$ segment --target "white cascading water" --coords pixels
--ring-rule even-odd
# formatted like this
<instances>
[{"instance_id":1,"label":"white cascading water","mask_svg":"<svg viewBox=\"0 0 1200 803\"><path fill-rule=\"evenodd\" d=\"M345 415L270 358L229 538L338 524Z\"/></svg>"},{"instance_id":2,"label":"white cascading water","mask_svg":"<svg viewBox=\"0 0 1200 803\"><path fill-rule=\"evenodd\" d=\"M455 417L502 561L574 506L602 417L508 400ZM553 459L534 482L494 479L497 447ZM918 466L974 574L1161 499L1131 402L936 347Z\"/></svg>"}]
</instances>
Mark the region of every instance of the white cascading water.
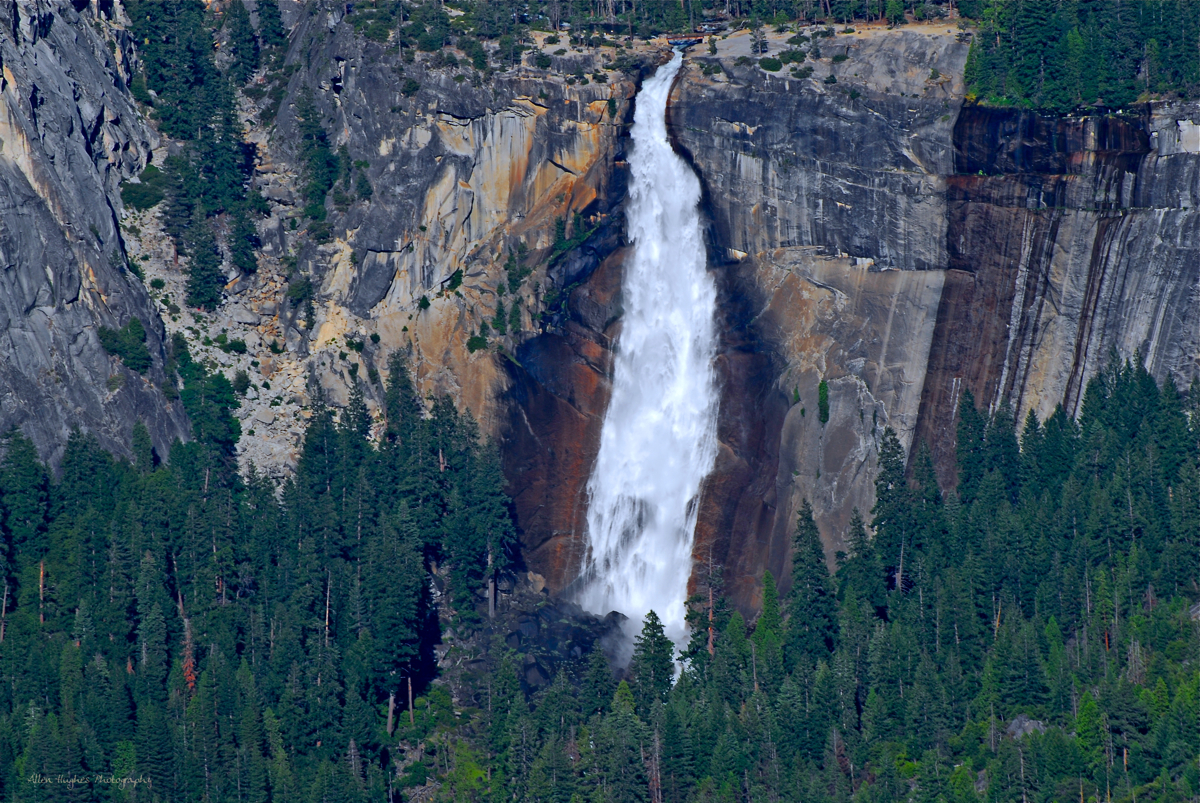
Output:
<instances>
[{"instance_id":1,"label":"white cascading water","mask_svg":"<svg viewBox=\"0 0 1200 803\"><path fill-rule=\"evenodd\" d=\"M588 549L579 604L600 615L615 610L628 617L626 632L631 637L640 632L644 616L652 609L662 621L667 635L680 647L686 642L685 604L701 484L713 467L717 450L716 429L718 397L712 362L716 347L714 282L707 272L698 206L701 195L700 183L688 164L673 151L666 132L665 111L672 83L683 61L678 53L644 84L636 99L626 221L633 254L625 262L622 324L615 356L611 399L604 421L596 465L588 484Z\"/></svg>"}]
</instances>

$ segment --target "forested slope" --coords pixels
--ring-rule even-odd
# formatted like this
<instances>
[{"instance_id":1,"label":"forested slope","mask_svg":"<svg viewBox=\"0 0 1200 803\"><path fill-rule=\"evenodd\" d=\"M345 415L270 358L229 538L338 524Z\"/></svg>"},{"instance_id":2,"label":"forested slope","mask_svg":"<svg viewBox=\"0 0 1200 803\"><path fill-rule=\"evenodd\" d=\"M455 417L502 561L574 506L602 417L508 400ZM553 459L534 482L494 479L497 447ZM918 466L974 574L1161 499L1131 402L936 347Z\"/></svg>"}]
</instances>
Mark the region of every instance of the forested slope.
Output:
<instances>
[{"instance_id":1,"label":"forested slope","mask_svg":"<svg viewBox=\"0 0 1200 803\"><path fill-rule=\"evenodd\" d=\"M231 413L237 403L228 381L191 361L179 337L173 351L197 440L175 445L170 465L158 465L143 427L136 441L136 462L116 461L86 435L71 438L57 481L38 460L30 442L16 433L6 437L1 478L7 599L0 622L0 668L6 680L0 730L3 796L15 800L106 799L221 800L380 799L388 785L386 700L412 678L419 694L433 676L433 646L439 639L428 565L441 562L442 608L456 609L460 627L470 628L489 565L499 572L507 566L512 533L495 450L480 443L474 424L442 399L425 411L400 360L393 361L388 399L389 433L378 449L367 442L365 409L359 397L336 421L326 406L315 409L296 476L280 489L258 476L240 479L231 453L239 432ZM107 773L149 781L137 789L106 785L95 776ZM82 784L34 783L30 778L86 777Z\"/></svg>"},{"instance_id":2,"label":"forested slope","mask_svg":"<svg viewBox=\"0 0 1200 803\"><path fill-rule=\"evenodd\" d=\"M1191 798L1200 786L1200 680L1194 615L1200 527L1200 429L1194 402L1135 367L1115 366L1091 383L1079 423L1058 412L1048 422L1026 421L1019 441L1004 409L987 421L966 396L960 412L959 495L941 496L924 451L906 481L904 457L892 432L885 435L873 535L856 519L835 576L829 577L809 507L802 510L793 547L791 590L780 600L768 575L762 613L751 627L719 597L692 599L694 634L682 675L673 683L672 646L651 618L619 687L599 649L566 666L543 691L526 698L516 670L524 659L498 641L450 687L433 677L432 649L440 639L428 572L435 563L459 640L479 631L485 574L505 567L512 533L494 454L445 402L422 408L400 359L392 362L386 439L377 448L368 443L361 406L314 412L296 478L277 491L262 478L238 479L229 455L237 432L229 384L192 363L177 340L174 354L198 440L173 449L171 465L159 465L143 436L135 464L115 461L86 436L74 437L54 481L19 434L8 436L1 476L8 598L3 615L0 757L8 799L367 800L424 789L446 800L1021 800ZM150 780L133 791L95 781L105 773ZM418 697L410 725L402 688L414 676ZM83 784L30 783L38 776L87 776ZM399 701L388 734L390 696Z\"/></svg>"}]
</instances>

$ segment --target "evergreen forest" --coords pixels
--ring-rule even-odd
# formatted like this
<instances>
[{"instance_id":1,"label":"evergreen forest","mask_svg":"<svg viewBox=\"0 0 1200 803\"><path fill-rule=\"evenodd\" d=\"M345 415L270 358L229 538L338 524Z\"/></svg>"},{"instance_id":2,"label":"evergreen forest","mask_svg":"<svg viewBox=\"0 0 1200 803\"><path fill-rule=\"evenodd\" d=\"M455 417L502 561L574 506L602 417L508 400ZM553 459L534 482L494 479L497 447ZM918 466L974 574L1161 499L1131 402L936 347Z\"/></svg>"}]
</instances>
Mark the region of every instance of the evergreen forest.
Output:
<instances>
[{"instance_id":1,"label":"evergreen forest","mask_svg":"<svg viewBox=\"0 0 1200 803\"><path fill-rule=\"evenodd\" d=\"M1195 600L1200 592L1200 392L1158 386L1142 367L1116 364L1090 383L1078 422L1059 410L1042 423L1030 414L1019 431L1006 407L986 418L965 393L958 419L958 490L942 494L925 448L908 462L894 433L884 430L872 526L856 516L832 576L807 502L798 517L785 593L765 574L762 611L751 623L722 599L720 571L706 578L713 595L690 600L693 640L679 656L652 614L636 641L632 663L615 674L598 645L534 688L522 681L523 656L491 633L483 591L520 561L496 451L446 399L418 399L402 357L390 360L384 436L373 445L360 393L338 414L316 405L295 476L280 487L256 474L240 480L233 459L237 398L224 378L193 362L179 338L171 356L197 436L161 463L139 426L133 462L111 458L88 435L74 435L54 476L20 434L7 435L0 471L6 589L0 621L0 784L10 800L390 801L913 801L1192 800L1200 793L1200 647ZM483 659L450 684L436 670L437 645L457 638L484 645ZM33 783L75 776L81 783Z\"/></svg>"}]
</instances>

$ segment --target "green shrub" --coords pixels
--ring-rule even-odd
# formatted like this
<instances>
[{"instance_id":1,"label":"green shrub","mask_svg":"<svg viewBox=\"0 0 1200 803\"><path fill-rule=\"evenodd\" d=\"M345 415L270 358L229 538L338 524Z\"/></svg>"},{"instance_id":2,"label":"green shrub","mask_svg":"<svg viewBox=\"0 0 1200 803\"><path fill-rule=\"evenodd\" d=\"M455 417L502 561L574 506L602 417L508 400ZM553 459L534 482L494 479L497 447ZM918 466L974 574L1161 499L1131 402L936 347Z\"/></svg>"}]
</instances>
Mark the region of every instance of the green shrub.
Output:
<instances>
[{"instance_id":1,"label":"green shrub","mask_svg":"<svg viewBox=\"0 0 1200 803\"><path fill-rule=\"evenodd\" d=\"M138 177L140 183L127 183L121 186L122 201L127 205L139 211L145 211L160 203L165 197L165 193L167 186L167 175L153 165L148 165Z\"/></svg>"},{"instance_id":2,"label":"green shrub","mask_svg":"<svg viewBox=\"0 0 1200 803\"><path fill-rule=\"evenodd\" d=\"M238 370L235 375L231 383L234 391L239 395L245 395L250 385L250 380L246 370Z\"/></svg>"},{"instance_id":3,"label":"green shrub","mask_svg":"<svg viewBox=\"0 0 1200 803\"><path fill-rule=\"evenodd\" d=\"M488 67L487 55L486 51L480 41L472 37L460 36L457 43L458 48L463 51L471 61L473 67L477 70L484 70Z\"/></svg>"},{"instance_id":4,"label":"green shrub","mask_svg":"<svg viewBox=\"0 0 1200 803\"><path fill-rule=\"evenodd\" d=\"M370 200L373 196L373 188L368 177L364 172L359 172L356 182L356 194L360 200Z\"/></svg>"},{"instance_id":5,"label":"green shrub","mask_svg":"<svg viewBox=\"0 0 1200 803\"><path fill-rule=\"evenodd\" d=\"M837 79L835 75L831 74L824 79L824 83L831 85L837 83Z\"/></svg>"},{"instance_id":6,"label":"green shrub","mask_svg":"<svg viewBox=\"0 0 1200 803\"><path fill-rule=\"evenodd\" d=\"M312 284L307 277L302 277L290 283L286 295L289 300L298 305L303 303L311 299L313 294Z\"/></svg>"},{"instance_id":7,"label":"green shrub","mask_svg":"<svg viewBox=\"0 0 1200 803\"><path fill-rule=\"evenodd\" d=\"M485 336L474 334L469 337L466 345L470 353L487 348L487 340Z\"/></svg>"},{"instance_id":8,"label":"green shrub","mask_svg":"<svg viewBox=\"0 0 1200 803\"><path fill-rule=\"evenodd\" d=\"M549 69L552 64L552 60L550 56L539 51L534 58L535 66L539 69Z\"/></svg>"},{"instance_id":9,"label":"green shrub","mask_svg":"<svg viewBox=\"0 0 1200 803\"><path fill-rule=\"evenodd\" d=\"M127 367L141 374L145 374L151 365L151 357L146 345L146 333L143 325L139 319L134 317L123 327L119 329L100 328L98 333L101 344L108 353L121 359Z\"/></svg>"},{"instance_id":10,"label":"green shrub","mask_svg":"<svg viewBox=\"0 0 1200 803\"><path fill-rule=\"evenodd\" d=\"M778 57L783 64L796 63L800 63L804 61L807 56L804 50L790 49L780 53Z\"/></svg>"},{"instance_id":11,"label":"green shrub","mask_svg":"<svg viewBox=\"0 0 1200 803\"><path fill-rule=\"evenodd\" d=\"M848 60L848 55L844 53L840 54L837 54L832 57L832 62L836 64L842 63Z\"/></svg>"},{"instance_id":12,"label":"green shrub","mask_svg":"<svg viewBox=\"0 0 1200 803\"><path fill-rule=\"evenodd\" d=\"M316 243L328 243L332 238L332 230L330 224L324 220L314 220L308 227L308 233ZM324 207L321 207L322 216L324 213Z\"/></svg>"},{"instance_id":13,"label":"green shrub","mask_svg":"<svg viewBox=\"0 0 1200 803\"><path fill-rule=\"evenodd\" d=\"M811 66L805 66L803 67L793 67L791 74L794 77L798 79L808 79L813 73L815 69Z\"/></svg>"},{"instance_id":14,"label":"green shrub","mask_svg":"<svg viewBox=\"0 0 1200 803\"><path fill-rule=\"evenodd\" d=\"M419 91L421 87L419 82L412 78L407 78L401 90L402 94L406 96L410 96L414 95Z\"/></svg>"},{"instance_id":15,"label":"green shrub","mask_svg":"<svg viewBox=\"0 0 1200 803\"><path fill-rule=\"evenodd\" d=\"M165 281L160 278L155 278L150 281L150 287L156 290L161 290L165 288Z\"/></svg>"},{"instance_id":16,"label":"green shrub","mask_svg":"<svg viewBox=\"0 0 1200 803\"><path fill-rule=\"evenodd\" d=\"M783 66L783 62L779 59L774 57L764 57L759 60L759 66L766 71L777 72L781 70Z\"/></svg>"},{"instance_id":17,"label":"green shrub","mask_svg":"<svg viewBox=\"0 0 1200 803\"><path fill-rule=\"evenodd\" d=\"M820 380L818 387L818 398L819 420L822 425L826 424L829 419L828 383L824 380Z\"/></svg>"}]
</instances>

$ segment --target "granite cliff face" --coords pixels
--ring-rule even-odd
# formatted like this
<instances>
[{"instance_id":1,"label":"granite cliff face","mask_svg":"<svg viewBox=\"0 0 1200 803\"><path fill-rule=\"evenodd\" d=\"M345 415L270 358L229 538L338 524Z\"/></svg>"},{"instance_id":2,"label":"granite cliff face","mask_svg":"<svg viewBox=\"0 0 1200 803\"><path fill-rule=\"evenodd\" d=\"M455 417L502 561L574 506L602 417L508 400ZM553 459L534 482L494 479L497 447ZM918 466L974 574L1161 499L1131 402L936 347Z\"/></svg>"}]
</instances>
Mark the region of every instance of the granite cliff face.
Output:
<instances>
[{"instance_id":1,"label":"granite cliff face","mask_svg":"<svg viewBox=\"0 0 1200 803\"><path fill-rule=\"evenodd\" d=\"M679 148L690 156L705 185L716 269L729 300L742 307L741 341L751 344L761 366L751 404L740 383L729 377L722 403L723 431L757 419L762 435L729 448L743 480L719 469L712 486L730 495L734 504L706 494L695 556L699 564L712 558L726 567L737 602L752 609L763 570L786 576L790 538L802 499L811 501L831 559L856 507L865 514L873 504L876 451L885 426L893 427L907 448L913 441L947 260L947 176L953 172L953 132L963 93L961 75L968 47L944 27L892 32L874 30L818 40L825 59L805 63L814 69L807 79L736 64L748 37L736 35L719 44L717 58L725 69L715 77L705 75L703 54L676 89L670 123ZM820 386L824 381L828 398L827 421L821 421Z\"/></svg>"},{"instance_id":2,"label":"granite cliff face","mask_svg":"<svg viewBox=\"0 0 1200 803\"><path fill-rule=\"evenodd\" d=\"M980 403L993 409L1004 399L1014 400L1019 421L1031 409L1043 420L1061 402L1070 414L1078 414L1087 381L1115 354L1121 359L1140 359L1160 383L1168 377L1184 388L1200 373L1200 312L1194 300L1200 277L1200 145L1195 134L1200 104L1150 103L1139 116L1064 120L1002 110L966 109L955 126L955 173L948 183L948 272L923 395L920 434L930 442L944 484L951 484L954 413L962 387L970 388Z\"/></svg>"},{"instance_id":3,"label":"granite cliff face","mask_svg":"<svg viewBox=\"0 0 1200 803\"><path fill-rule=\"evenodd\" d=\"M131 39L102 18L82 17L71 3L65 2L11 2L0 5L0 258L0 432L17 427L33 440L42 456L56 464L70 431L77 427L94 433L107 449L127 454L131 430L140 419L147 424L158 453L165 458L172 439L187 436L187 419L178 404L169 404L162 394L163 329L140 282L127 270L118 222L118 183L142 169L158 137L142 122L126 90L135 58ZM154 365L145 376L129 370L101 347L97 329L123 327L133 316L143 322Z\"/></svg>"},{"instance_id":4,"label":"granite cliff face","mask_svg":"<svg viewBox=\"0 0 1200 803\"><path fill-rule=\"evenodd\" d=\"M524 65L490 75L486 85L466 55L417 53L367 39L355 30L342 2L283 8L292 27L279 98L253 89L276 78L260 70L239 102L243 125L258 151L255 185L269 202L270 216L259 225L262 249L256 274L241 276L229 265L226 299L217 315L198 318L185 308L169 315L167 329L184 333L194 351L231 372L245 369L253 381L240 413L244 420L241 461L282 477L295 463L300 434L315 397L341 408L358 378L370 412L378 418L388 354L405 352L422 393L448 394L477 418L485 435L501 435L508 414L502 398L513 381L507 368L513 351L560 315L557 292L595 264L580 252L550 260L560 220L566 237L601 228L624 191L612 184L617 146L636 86L631 75L602 68L616 56L611 50L572 48L543 70ZM336 189L327 200L328 238L306 231L305 169L298 142L305 107L329 138L329 147L371 185L370 199ZM156 210L132 218L140 232L133 249L144 256L148 274L167 284L158 300L165 317L170 299L182 297L184 277ZM228 354L211 344L220 333L247 343L245 355ZM513 291L506 265L512 257L526 276ZM491 329L486 349L469 340ZM496 312L504 306L504 333L495 326ZM278 102L277 115L262 113Z\"/></svg>"},{"instance_id":5,"label":"granite cliff face","mask_svg":"<svg viewBox=\"0 0 1200 803\"><path fill-rule=\"evenodd\" d=\"M944 27L838 36L821 50L851 56L840 64L822 60L804 82L731 64L720 54L727 79L694 68L677 87L671 122L679 147L691 157L707 187L713 247L729 296L750 310L747 339L769 358L763 381L773 399L786 399L787 413L780 421L777 403L755 411L768 446L743 456L757 477L731 496L757 515L730 516L728 480L719 470L707 497L695 557L699 567L714 553L727 570L738 604L753 610L763 569L784 571L795 512L804 497L812 501L830 560L840 547L853 507L865 512L873 505L876 450L883 426L893 426L906 448L928 442L944 487L954 486L955 414L965 387L986 410L1013 399L1019 421L1031 409L1044 419L1058 403L1077 414L1086 382L1111 358L1142 359L1155 377L1186 386L1200 371L1200 315L1193 300L1200 278L1196 207L1200 190L1200 105L1151 103L1138 115L1065 119L963 105L961 77L967 46ZM735 400L744 388L728 383L721 416L741 417L749 408ZM826 381L829 421L818 420L819 384Z\"/></svg>"}]
</instances>

